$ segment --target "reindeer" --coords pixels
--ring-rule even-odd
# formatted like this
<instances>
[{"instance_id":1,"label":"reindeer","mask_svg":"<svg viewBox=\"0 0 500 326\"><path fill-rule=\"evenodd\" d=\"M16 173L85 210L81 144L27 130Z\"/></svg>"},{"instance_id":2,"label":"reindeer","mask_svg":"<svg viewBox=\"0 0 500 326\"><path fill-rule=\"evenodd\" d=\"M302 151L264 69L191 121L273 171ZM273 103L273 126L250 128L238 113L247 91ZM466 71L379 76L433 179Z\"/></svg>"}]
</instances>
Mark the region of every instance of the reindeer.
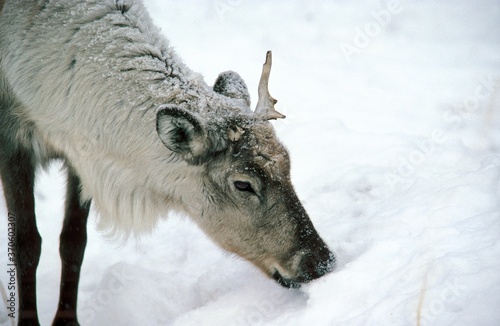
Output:
<instances>
[{"instance_id":1,"label":"reindeer","mask_svg":"<svg viewBox=\"0 0 500 326\"><path fill-rule=\"evenodd\" d=\"M258 89L259 98L254 112L250 108L250 97L245 83L237 73L229 71L220 74L211 88L184 64L153 24L141 1L127 0L0 0L0 173L8 210L16 219L15 259L19 292L18 325L38 325L35 276L41 249L41 238L36 226L34 188L35 171L55 159L63 160L68 174L66 204L59 249L62 262L60 298L53 325L77 325L77 302L78 284L86 241L86 225L91 205L99 215L99 228L124 237L151 231L159 219L172 210L189 216L219 246L248 260L283 286L294 288L328 273L334 268L335 257L318 234L296 194L290 178L290 156L279 141L269 120L286 118L274 108L276 101L268 92L268 82L272 62L271 51L267 53Z\"/></svg>"}]
</instances>

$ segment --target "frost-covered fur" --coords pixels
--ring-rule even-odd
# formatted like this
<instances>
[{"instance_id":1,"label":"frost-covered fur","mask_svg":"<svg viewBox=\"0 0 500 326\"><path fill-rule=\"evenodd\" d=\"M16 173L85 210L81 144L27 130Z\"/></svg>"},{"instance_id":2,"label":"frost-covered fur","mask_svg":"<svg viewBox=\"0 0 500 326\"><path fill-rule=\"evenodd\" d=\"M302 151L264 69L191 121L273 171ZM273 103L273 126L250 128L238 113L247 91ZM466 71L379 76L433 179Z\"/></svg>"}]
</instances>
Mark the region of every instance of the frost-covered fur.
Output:
<instances>
[{"instance_id":1,"label":"frost-covered fur","mask_svg":"<svg viewBox=\"0 0 500 326\"><path fill-rule=\"evenodd\" d=\"M20 103L15 113L24 126L15 137L36 149L39 162L51 157L64 157L81 178L83 199L92 199L103 227L125 232L149 231L160 217L173 208L199 216L198 204L203 198L184 198L187 190L190 194L201 193L193 190L201 187L198 175L202 170L199 166L187 164L162 144L155 129L156 112L160 106L169 103L188 109L202 118L207 126L225 116L250 111L243 101L233 101L212 91L199 75L187 68L152 23L140 1L39 1L35 6L33 1L20 1L24 8L12 1L7 1L0 23L1 75L9 81L0 82L1 92L12 92Z\"/></svg>"}]
</instances>

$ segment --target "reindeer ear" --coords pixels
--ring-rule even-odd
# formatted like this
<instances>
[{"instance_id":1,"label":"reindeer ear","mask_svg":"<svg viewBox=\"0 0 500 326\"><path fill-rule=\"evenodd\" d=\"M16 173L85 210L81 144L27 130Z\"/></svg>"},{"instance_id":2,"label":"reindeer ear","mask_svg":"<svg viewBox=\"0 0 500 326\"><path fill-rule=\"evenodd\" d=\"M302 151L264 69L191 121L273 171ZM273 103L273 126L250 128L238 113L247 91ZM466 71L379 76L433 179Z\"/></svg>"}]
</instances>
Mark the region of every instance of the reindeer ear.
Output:
<instances>
[{"instance_id":1,"label":"reindeer ear","mask_svg":"<svg viewBox=\"0 0 500 326\"><path fill-rule=\"evenodd\" d=\"M190 112L175 105L162 105L157 112L156 128L158 135L167 148L174 152L180 154L187 162L195 164L201 162L206 154L209 150L210 145L200 122L199 118Z\"/></svg>"},{"instance_id":2,"label":"reindeer ear","mask_svg":"<svg viewBox=\"0 0 500 326\"><path fill-rule=\"evenodd\" d=\"M217 78L213 87L213 90L218 93L231 98L244 100L247 105L250 106L250 97L247 86L241 76L237 73L233 71L227 71L219 74Z\"/></svg>"}]
</instances>

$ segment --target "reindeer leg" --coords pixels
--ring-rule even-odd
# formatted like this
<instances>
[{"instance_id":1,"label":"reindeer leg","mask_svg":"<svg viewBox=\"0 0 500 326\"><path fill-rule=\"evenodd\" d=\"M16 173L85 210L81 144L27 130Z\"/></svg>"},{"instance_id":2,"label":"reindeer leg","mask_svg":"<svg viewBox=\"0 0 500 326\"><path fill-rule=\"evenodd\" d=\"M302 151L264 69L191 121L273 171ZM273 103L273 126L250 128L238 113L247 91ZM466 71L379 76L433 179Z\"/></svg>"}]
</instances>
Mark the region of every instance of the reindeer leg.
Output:
<instances>
[{"instance_id":1,"label":"reindeer leg","mask_svg":"<svg viewBox=\"0 0 500 326\"><path fill-rule=\"evenodd\" d=\"M60 237L60 253L62 264L60 295L59 303L53 325L79 325L77 319L77 301L79 277L87 239L86 225L90 206L90 201L82 203L80 199L80 179L69 167L68 172L68 186L67 191L65 216L62 231Z\"/></svg>"},{"instance_id":2,"label":"reindeer leg","mask_svg":"<svg viewBox=\"0 0 500 326\"><path fill-rule=\"evenodd\" d=\"M35 162L30 151L7 143L4 139L0 139L2 150L0 157L0 172L8 210L10 214L15 216L16 237L15 242L15 262L17 273L19 301L18 308L18 325L39 325L36 302L36 272L41 251L41 238L36 226L34 191Z\"/></svg>"}]
</instances>

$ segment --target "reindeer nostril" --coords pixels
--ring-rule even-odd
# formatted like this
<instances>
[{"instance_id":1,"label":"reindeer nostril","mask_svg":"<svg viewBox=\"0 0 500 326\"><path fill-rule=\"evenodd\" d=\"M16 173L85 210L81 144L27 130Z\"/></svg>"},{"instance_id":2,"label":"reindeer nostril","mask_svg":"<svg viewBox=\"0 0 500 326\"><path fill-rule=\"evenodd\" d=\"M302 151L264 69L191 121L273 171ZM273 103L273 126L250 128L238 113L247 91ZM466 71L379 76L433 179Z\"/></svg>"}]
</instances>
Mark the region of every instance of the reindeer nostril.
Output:
<instances>
[{"instance_id":1,"label":"reindeer nostril","mask_svg":"<svg viewBox=\"0 0 500 326\"><path fill-rule=\"evenodd\" d=\"M307 255L307 256L303 258L303 266L306 268L304 268L307 272L312 273L316 270L317 260L315 256L311 255Z\"/></svg>"},{"instance_id":2,"label":"reindeer nostril","mask_svg":"<svg viewBox=\"0 0 500 326\"><path fill-rule=\"evenodd\" d=\"M325 247L325 248L316 252L311 252L304 255L301 260L300 267L301 275L303 279L307 282L320 277L330 272L334 269L335 265L335 258L334 254Z\"/></svg>"},{"instance_id":3,"label":"reindeer nostril","mask_svg":"<svg viewBox=\"0 0 500 326\"><path fill-rule=\"evenodd\" d=\"M320 276L317 271L317 267L318 263L317 258L312 254L307 254L302 258L300 266L302 276L306 282L316 278Z\"/></svg>"}]
</instances>

